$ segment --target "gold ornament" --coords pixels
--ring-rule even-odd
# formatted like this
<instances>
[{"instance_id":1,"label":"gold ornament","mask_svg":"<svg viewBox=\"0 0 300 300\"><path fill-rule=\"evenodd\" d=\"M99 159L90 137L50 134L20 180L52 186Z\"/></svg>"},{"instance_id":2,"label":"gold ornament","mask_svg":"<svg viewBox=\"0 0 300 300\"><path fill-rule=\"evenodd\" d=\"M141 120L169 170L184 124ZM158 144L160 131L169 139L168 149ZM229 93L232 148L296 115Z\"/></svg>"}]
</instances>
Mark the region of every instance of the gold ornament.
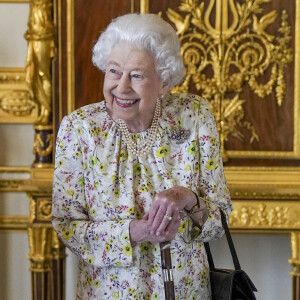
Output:
<instances>
[{"instance_id":1,"label":"gold ornament","mask_svg":"<svg viewBox=\"0 0 300 300\"><path fill-rule=\"evenodd\" d=\"M202 91L202 95L209 100L217 121L222 153L226 156L224 143L230 135L242 140L244 136L238 127L244 127L251 131L250 143L260 139L252 123L244 120L244 112L243 105L246 100L239 98L244 85L248 84L254 93L261 97L268 95L275 89L278 106L282 105L284 100L286 88L283 70L293 59L293 51L287 45L291 38L291 30L287 20L288 16L284 9L281 13L281 24L278 30L279 35L275 37L267 32L268 26L274 22L278 13L274 10L259 17L262 12L262 5L271 0L246 0L242 1L226 0L211 0L204 12L204 1L192 0L180 0L179 13L169 8L166 15L175 24L182 46L181 51L187 71L184 83L174 88L174 92L188 92L190 83L193 82L197 90ZM265 74L268 69L271 69L270 79L265 83L259 83L259 79ZM215 24L211 24L213 12L215 16Z\"/></svg>"}]
</instances>

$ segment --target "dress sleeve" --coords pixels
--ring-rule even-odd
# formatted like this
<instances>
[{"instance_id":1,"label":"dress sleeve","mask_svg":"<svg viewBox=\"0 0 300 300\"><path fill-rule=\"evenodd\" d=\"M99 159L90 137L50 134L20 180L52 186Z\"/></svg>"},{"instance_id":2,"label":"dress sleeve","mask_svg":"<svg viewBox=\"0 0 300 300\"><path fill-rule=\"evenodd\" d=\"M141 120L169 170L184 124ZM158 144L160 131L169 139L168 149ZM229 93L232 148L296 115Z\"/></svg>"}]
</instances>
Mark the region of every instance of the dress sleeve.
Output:
<instances>
[{"instance_id":1,"label":"dress sleeve","mask_svg":"<svg viewBox=\"0 0 300 300\"><path fill-rule=\"evenodd\" d=\"M206 100L202 99L199 109L199 116L200 120L198 132L198 144L200 152L200 189L197 191L199 196L204 198L209 211L208 218L203 227L200 239L205 242L211 240L216 239L222 236L224 231L221 222L220 209L223 210L228 220L231 212L233 208L227 183L225 178L219 140L215 120L211 111L209 104Z\"/></svg>"},{"instance_id":2,"label":"dress sleeve","mask_svg":"<svg viewBox=\"0 0 300 300\"><path fill-rule=\"evenodd\" d=\"M224 173L223 165L218 136L215 120L212 113L208 102L204 99L195 99L195 105L199 111L198 116L198 141L194 142L198 147L200 179L197 185L197 190L194 190L197 194L205 200L209 213L208 218L202 228L201 234L196 237L193 237L193 223L189 217L185 218L180 227L185 227L186 229L182 230L185 240L190 242L194 240L198 242L200 241L205 242L219 238L223 235L224 231L221 222L221 218L219 209L222 209L228 219L233 208L228 187L226 181Z\"/></svg>"},{"instance_id":3,"label":"dress sleeve","mask_svg":"<svg viewBox=\"0 0 300 300\"><path fill-rule=\"evenodd\" d=\"M77 132L68 117L65 117L62 122L58 133L56 145L55 166L53 182L52 207L52 223L55 230L64 244L82 260L96 267L113 266L125 267L132 265L133 261L132 252L132 248L129 237L129 225L131 220L110 220L100 221L93 219L94 210L90 209L86 200L88 191L95 188L85 179L85 173L87 170L87 163L84 161L83 148Z\"/></svg>"}]
</instances>

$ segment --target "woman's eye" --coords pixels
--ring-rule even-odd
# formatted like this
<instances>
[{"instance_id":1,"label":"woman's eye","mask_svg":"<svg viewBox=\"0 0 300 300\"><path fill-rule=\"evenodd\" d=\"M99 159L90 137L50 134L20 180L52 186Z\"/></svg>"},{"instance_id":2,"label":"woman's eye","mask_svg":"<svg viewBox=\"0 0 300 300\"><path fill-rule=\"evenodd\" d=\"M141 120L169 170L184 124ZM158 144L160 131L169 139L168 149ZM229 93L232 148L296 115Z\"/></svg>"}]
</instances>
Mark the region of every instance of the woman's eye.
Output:
<instances>
[{"instance_id":1,"label":"woman's eye","mask_svg":"<svg viewBox=\"0 0 300 300\"><path fill-rule=\"evenodd\" d=\"M132 74L131 77L137 79L141 79L144 77L142 75L138 74Z\"/></svg>"},{"instance_id":2,"label":"woman's eye","mask_svg":"<svg viewBox=\"0 0 300 300\"><path fill-rule=\"evenodd\" d=\"M117 70L113 69L110 69L110 72L114 74L117 74Z\"/></svg>"}]
</instances>

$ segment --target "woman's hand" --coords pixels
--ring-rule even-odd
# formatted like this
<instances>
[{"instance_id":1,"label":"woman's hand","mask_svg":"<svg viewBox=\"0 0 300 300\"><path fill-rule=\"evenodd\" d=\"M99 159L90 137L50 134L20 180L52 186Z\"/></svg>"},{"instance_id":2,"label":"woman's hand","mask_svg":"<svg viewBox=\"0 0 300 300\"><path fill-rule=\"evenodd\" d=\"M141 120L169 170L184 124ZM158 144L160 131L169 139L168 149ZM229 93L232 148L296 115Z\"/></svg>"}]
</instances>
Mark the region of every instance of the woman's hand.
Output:
<instances>
[{"instance_id":1,"label":"woman's hand","mask_svg":"<svg viewBox=\"0 0 300 300\"><path fill-rule=\"evenodd\" d=\"M143 218L143 220L133 220L130 225L130 234L132 242L138 243L147 241L156 243L171 240L173 240L177 232L180 225L180 220L184 215L181 211L185 208L189 210L198 202L193 192L184 187L177 186L159 193L156 195L148 213Z\"/></svg>"}]
</instances>

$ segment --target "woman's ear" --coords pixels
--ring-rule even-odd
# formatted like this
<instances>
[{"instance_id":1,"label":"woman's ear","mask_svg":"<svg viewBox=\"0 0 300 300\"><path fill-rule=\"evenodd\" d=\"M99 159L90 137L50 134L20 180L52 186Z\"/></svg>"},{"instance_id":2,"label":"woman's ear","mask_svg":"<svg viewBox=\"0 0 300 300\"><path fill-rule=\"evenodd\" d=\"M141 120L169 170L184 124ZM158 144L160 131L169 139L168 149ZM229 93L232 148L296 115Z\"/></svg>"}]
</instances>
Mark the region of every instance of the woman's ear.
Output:
<instances>
[{"instance_id":1,"label":"woman's ear","mask_svg":"<svg viewBox=\"0 0 300 300\"><path fill-rule=\"evenodd\" d=\"M168 92L169 88L169 83L166 81L162 83L162 93L165 94Z\"/></svg>"}]
</instances>

